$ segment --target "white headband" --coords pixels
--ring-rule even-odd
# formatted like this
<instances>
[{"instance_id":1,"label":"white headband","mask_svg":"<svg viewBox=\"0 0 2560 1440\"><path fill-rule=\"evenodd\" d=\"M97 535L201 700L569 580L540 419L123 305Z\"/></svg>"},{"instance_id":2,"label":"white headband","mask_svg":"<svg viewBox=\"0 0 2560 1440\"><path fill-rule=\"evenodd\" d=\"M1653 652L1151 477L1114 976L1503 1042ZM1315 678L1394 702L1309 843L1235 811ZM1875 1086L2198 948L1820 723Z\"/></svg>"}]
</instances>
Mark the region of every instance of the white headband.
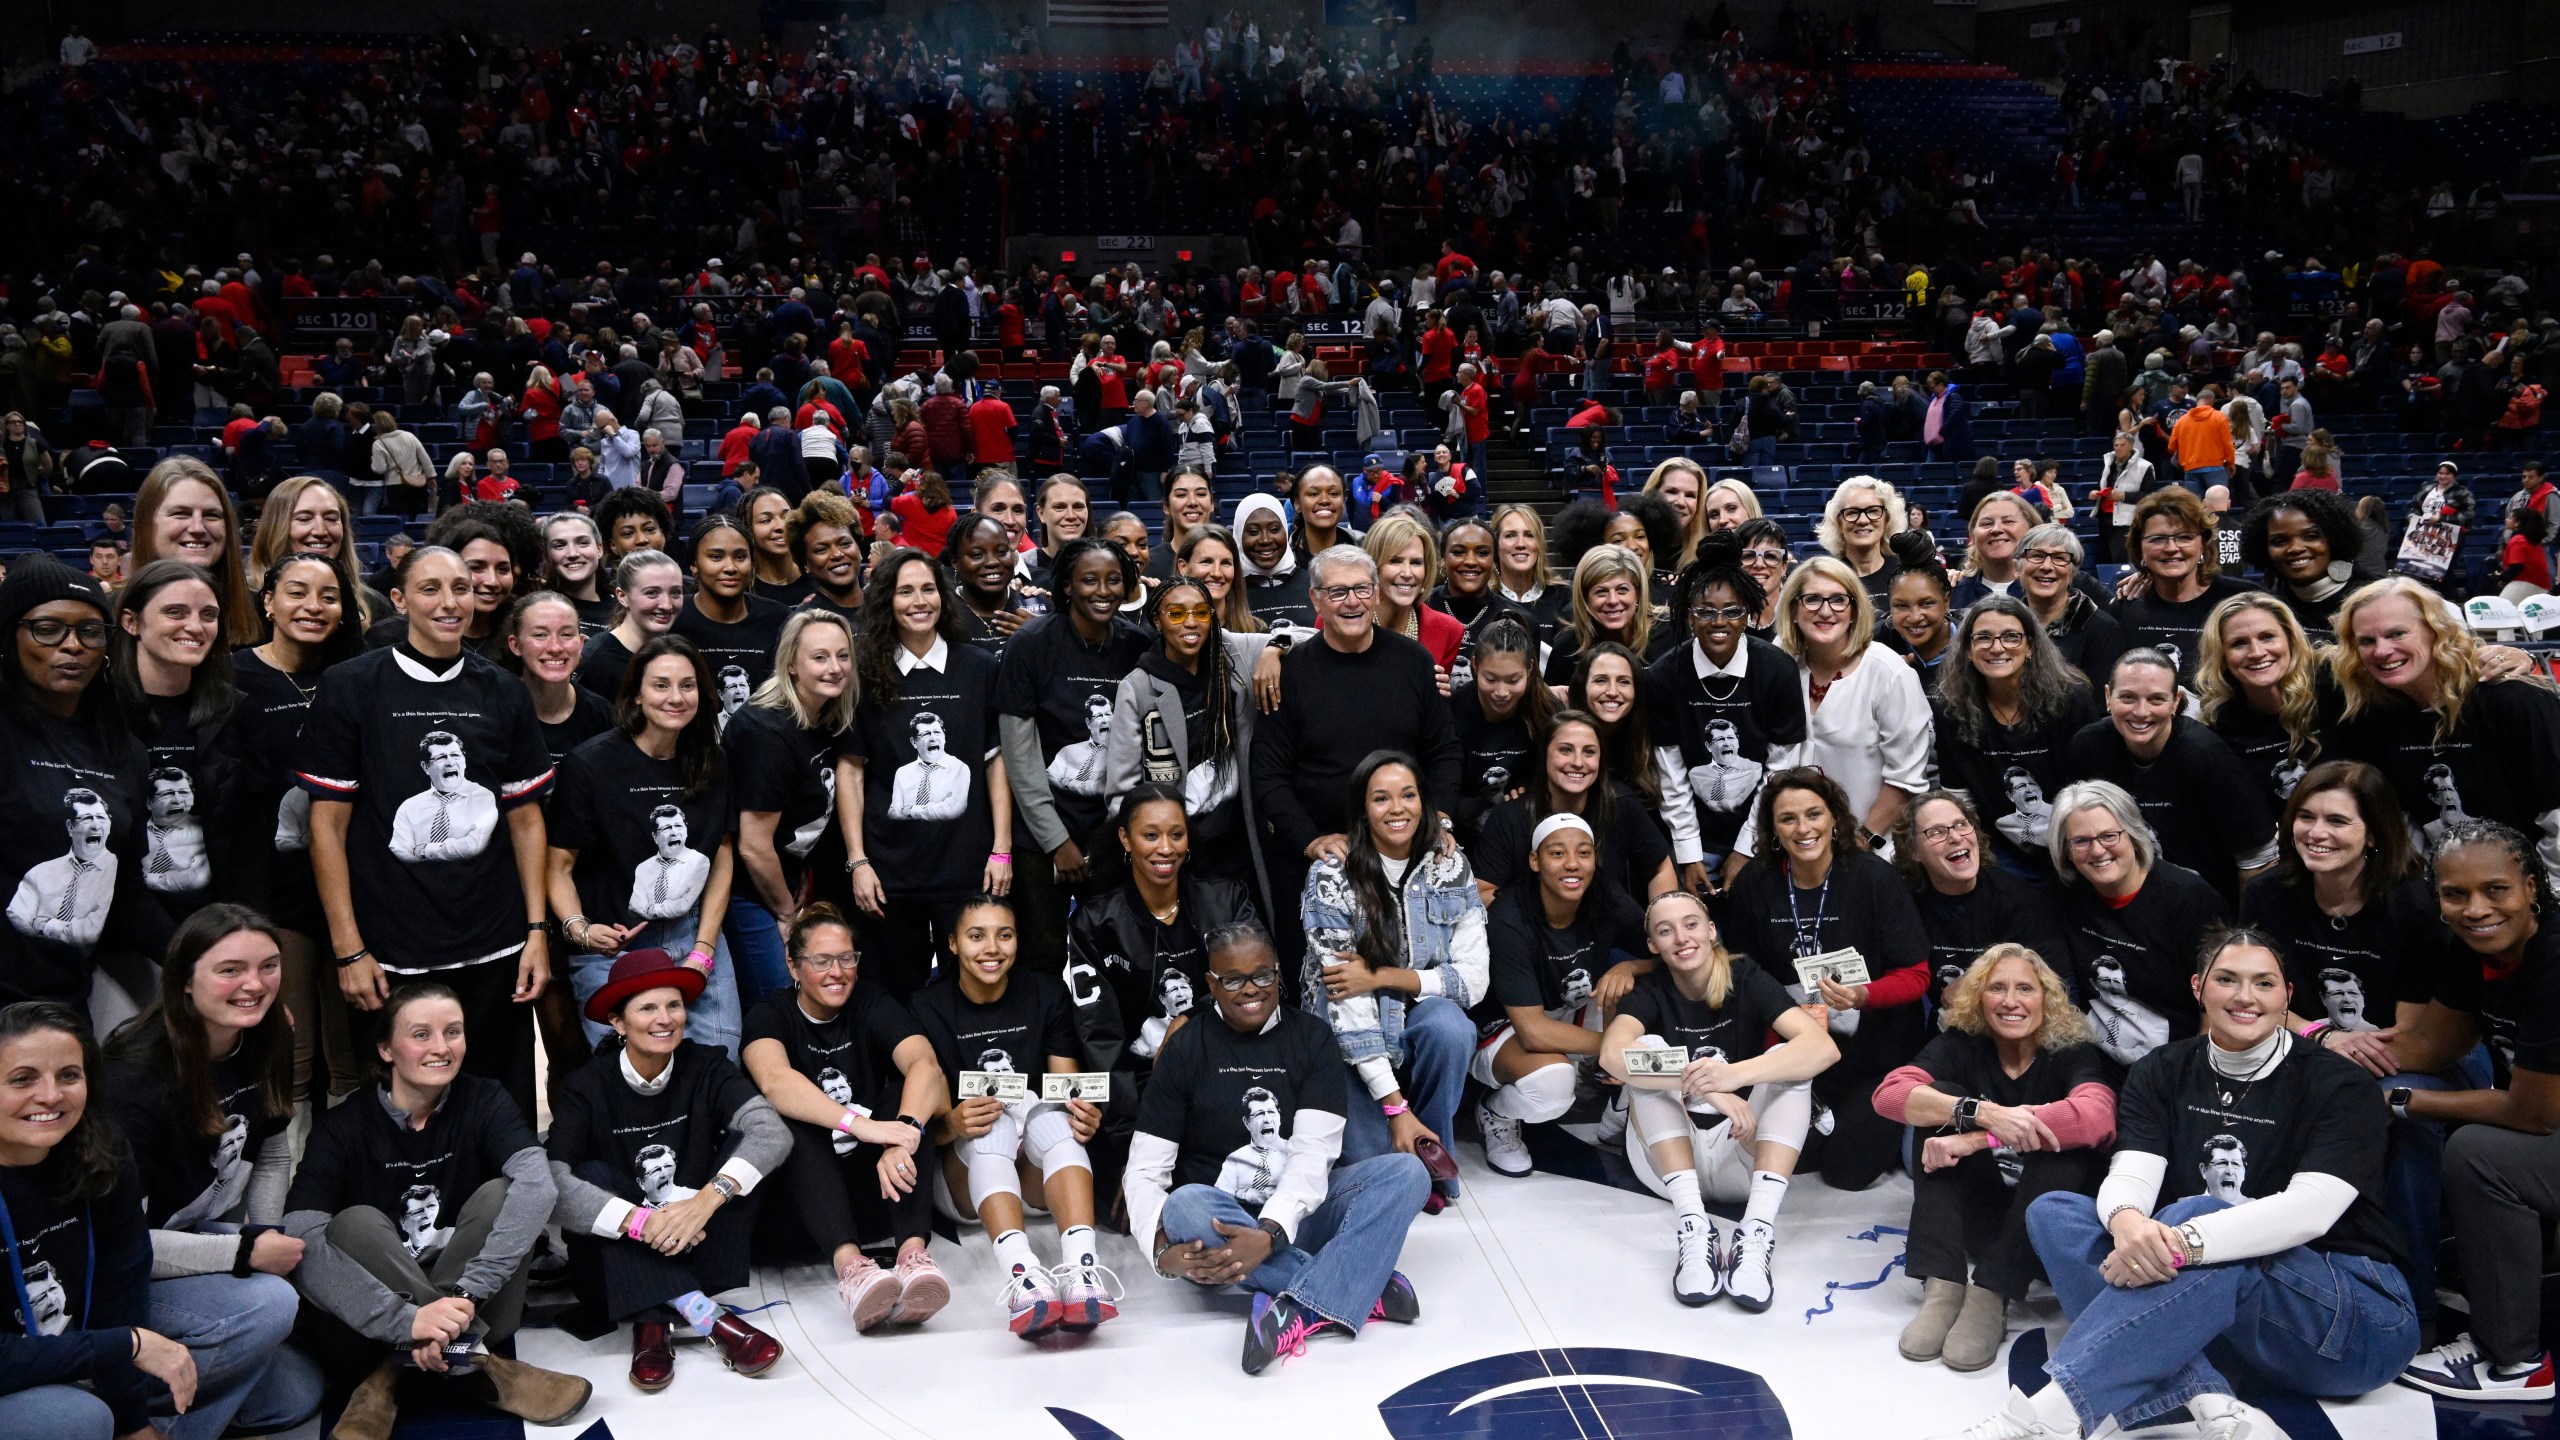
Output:
<instances>
[{"instance_id":1,"label":"white headband","mask_svg":"<svg viewBox=\"0 0 2560 1440\"><path fill-rule=\"evenodd\" d=\"M1544 841L1558 831L1568 829L1579 830L1587 837L1596 838L1590 824L1579 815L1560 812L1547 816L1533 831L1531 848L1534 852L1543 845Z\"/></svg>"}]
</instances>

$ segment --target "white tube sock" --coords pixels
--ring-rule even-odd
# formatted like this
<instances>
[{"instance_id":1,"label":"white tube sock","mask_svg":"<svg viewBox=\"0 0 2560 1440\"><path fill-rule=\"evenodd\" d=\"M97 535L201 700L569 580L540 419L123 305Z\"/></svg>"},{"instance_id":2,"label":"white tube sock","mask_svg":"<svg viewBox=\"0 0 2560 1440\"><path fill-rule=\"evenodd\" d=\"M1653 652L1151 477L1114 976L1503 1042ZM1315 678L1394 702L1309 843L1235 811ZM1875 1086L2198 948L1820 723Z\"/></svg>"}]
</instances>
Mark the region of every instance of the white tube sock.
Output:
<instances>
[{"instance_id":1,"label":"white tube sock","mask_svg":"<svg viewBox=\"0 0 2560 1440\"><path fill-rule=\"evenodd\" d=\"M1789 1178L1765 1171L1754 1171L1743 1217L1745 1222L1758 1221L1774 1226L1789 1185Z\"/></svg>"}]
</instances>

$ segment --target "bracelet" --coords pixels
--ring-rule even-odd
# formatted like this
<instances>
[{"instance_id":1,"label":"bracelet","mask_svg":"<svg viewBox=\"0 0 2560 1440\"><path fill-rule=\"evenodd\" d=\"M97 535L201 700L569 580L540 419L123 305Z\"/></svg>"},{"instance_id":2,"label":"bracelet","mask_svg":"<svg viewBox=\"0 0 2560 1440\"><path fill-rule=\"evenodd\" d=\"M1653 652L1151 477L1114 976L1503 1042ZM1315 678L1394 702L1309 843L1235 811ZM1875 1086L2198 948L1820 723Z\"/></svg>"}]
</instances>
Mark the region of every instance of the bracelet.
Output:
<instances>
[{"instance_id":1,"label":"bracelet","mask_svg":"<svg viewBox=\"0 0 2560 1440\"><path fill-rule=\"evenodd\" d=\"M1409 1106L1403 1103L1381 1103L1381 1111L1384 1116L1393 1117L1409 1114Z\"/></svg>"},{"instance_id":2,"label":"bracelet","mask_svg":"<svg viewBox=\"0 0 2560 1440\"><path fill-rule=\"evenodd\" d=\"M526 928L528 932L545 930L549 927L550 923L547 919L527 921Z\"/></svg>"},{"instance_id":3,"label":"bracelet","mask_svg":"<svg viewBox=\"0 0 2560 1440\"><path fill-rule=\"evenodd\" d=\"M867 857L849 857L846 863L848 873L858 870L871 867L872 863Z\"/></svg>"},{"instance_id":4,"label":"bracelet","mask_svg":"<svg viewBox=\"0 0 2560 1440\"><path fill-rule=\"evenodd\" d=\"M991 851L988 856L989 862L999 862L1010 866L1013 862L1013 857L1010 851Z\"/></svg>"},{"instance_id":5,"label":"bracelet","mask_svg":"<svg viewBox=\"0 0 2560 1440\"><path fill-rule=\"evenodd\" d=\"M859 1118L853 1109L847 1109L841 1115L833 1128L838 1132L849 1137L853 1136L855 1124Z\"/></svg>"},{"instance_id":6,"label":"bracelet","mask_svg":"<svg viewBox=\"0 0 2560 1440\"><path fill-rule=\"evenodd\" d=\"M2297 1032L2297 1038L2308 1041L2316 1041L2316 1038L2331 1027L2331 1022L2324 1019L2310 1023Z\"/></svg>"},{"instance_id":7,"label":"bracelet","mask_svg":"<svg viewBox=\"0 0 2560 1440\"><path fill-rule=\"evenodd\" d=\"M131 1350L130 1359L138 1361L141 1349L141 1326L131 1328Z\"/></svg>"},{"instance_id":8,"label":"bracelet","mask_svg":"<svg viewBox=\"0 0 2560 1440\"><path fill-rule=\"evenodd\" d=\"M560 923L562 932L566 936L573 938L587 926L589 918L582 914L564 917Z\"/></svg>"},{"instance_id":9,"label":"bracelet","mask_svg":"<svg viewBox=\"0 0 2560 1440\"><path fill-rule=\"evenodd\" d=\"M2002 1148L2002 1142L1996 1134L1986 1131L1983 1133L1987 1149L1996 1150Z\"/></svg>"},{"instance_id":10,"label":"bracelet","mask_svg":"<svg viewBox=\"0 0 2560 1440\"><path fill-rule=\"evenodd\" d=\"M368 947L360 949L352 955L336 958L335 962L338 967L343 968L370 957L372 953Z\"/></svg>"},{"instance_id":11,"label":"bracelet","mask_svg":"<svg viewBox=\"0 0 2560 1440\"><path fill-rule=\"evenodd\" d=\"M626 1237L636 1241L642 1239L646 1223L654 1213L654 1209L647 1207L634 1207L632 1213L626 1222L624 1229Z\"/></svg>"},{"instance_id":12,"label":"bracelet","mask_svg":"<svg viewBox=\"0 0 2560 1440\"><path fill-rule=\"evenodd\" d=\"M2191 1221L2177 1227L2183 1251L2181 1259L2184 1264L2195 1264L2201 1262L2204 1246L2202 1234Z\"/></svg>"}]
</instances>

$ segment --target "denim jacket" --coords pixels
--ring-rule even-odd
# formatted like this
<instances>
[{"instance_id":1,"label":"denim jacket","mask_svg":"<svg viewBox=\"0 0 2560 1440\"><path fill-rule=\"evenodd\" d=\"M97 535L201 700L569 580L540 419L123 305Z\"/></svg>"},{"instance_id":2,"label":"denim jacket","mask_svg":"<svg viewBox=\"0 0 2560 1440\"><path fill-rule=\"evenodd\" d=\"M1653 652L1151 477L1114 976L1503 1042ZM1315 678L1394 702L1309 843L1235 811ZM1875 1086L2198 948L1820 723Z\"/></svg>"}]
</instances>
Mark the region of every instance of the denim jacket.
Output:
<instances>
[{"instance_id":1,"label":"denim jacket","mask_svg":"<svg viewBox=\"0 0 2560 1440\"><path fill-rule=\"evenodd\" d=\"M1439 996L1469 1009L1489 991L1489 959L1482 906L1472 872L1463 852L1453 849L1416 860L1404 888L1406 966L1422 974L1424 997ZM1383 990L1341 1001L1330 1000L1323 984L1323 964L1332 951L1362 952L1365 923L1342 861L1324 858L1309 869L1300 908L1310 951L1303 979L1305 1009L1328 1015L1348 1063L1381 1056L1400 1064L1406 1057L1403 1033L1409 999L1400 992Z\"/></svg>"}]
</instances>

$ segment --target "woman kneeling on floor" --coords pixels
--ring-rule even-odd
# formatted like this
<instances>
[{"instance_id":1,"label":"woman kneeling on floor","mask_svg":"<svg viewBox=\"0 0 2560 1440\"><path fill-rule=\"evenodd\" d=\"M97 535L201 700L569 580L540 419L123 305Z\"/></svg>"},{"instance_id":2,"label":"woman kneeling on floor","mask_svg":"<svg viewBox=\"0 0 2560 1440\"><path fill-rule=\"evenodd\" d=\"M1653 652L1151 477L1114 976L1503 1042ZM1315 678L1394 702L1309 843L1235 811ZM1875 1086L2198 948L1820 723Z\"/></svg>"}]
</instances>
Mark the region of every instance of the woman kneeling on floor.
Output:
<instances>
[{"instance_id":1,"label":"woman kneeling on floor","mask_svg":"<svg viewBox=\"0 0 2560 1440\"><path fill-rule=\"evenodd\" d=\"M2232 1440L2276 1431L2264 1413L2242 1402L2205 1352L2214 1343L2283 1389L2325 1397L2356 1397L2392 1380L2416 1352L2419 1324L2396 1258L2401 1244L2381 1200L2389 1111L2361 1066L2295 1038L2284 1022L2292 996L2278 955L2262 932L2237 927L2208 937L2192 982L2206 1033L2160 1046L2134 1066L2119 1095L2118 1147L2095 1201L2071 1193L2048 1193L2030 1204L2027 1227L2072 1326L2045 1367L2054 1382L2031 1397L2013 1387L2004 1410L1947 1440L2069 1440L2146 1423L2185 1407L2204 1440Z\"/></svg>"},{"instance_id":2,"label":"woman kneeling on floor","mask_svg":"<svg viewBox=\"0 0 2560 1440\"><path fill-rule=\"evenodd\" d=\"M634 1321L631 1382L646 1393L663 1390L674 1378L671 1326L680 1322L707 1334L730 1367L749 1377L768 1373L783 1354L780 1342L722 1308L710 1295L747 1283L754 1204L747 1198L762 1178L789 1159L792 1140L778 1113L719 1048L686 1040L686 1005L704 990L704 973L659 950L624 951L583 1009L588 1020L611 1025L614 1035L566 1085L547 1143L559 1200L554 1216L569 1240L572 1282L582 1303L612 1322Z\"/></svg>"},{"instance_id":3,"label":"woman kneeling on floor","mask_svg":"<svg viewBox=\"0 0 2560 1440\"><path fill-rule=\"evenodd\" d=\"M1990 947L1949 987L1941 1002L1945 1030L1877 1088L1874 1108L1889 1121L1926 1130L1916 1171L1906 1269L1924 1284L1923 1306L1901 1336L1900 1351L1910 1361L1941 1359L1952 1369L1971 1372L1992 1364L2005 1337L2005 1307L2045 1273L2025 1228L2029 1204L2055 1190L2091 1195L2104 1172L2106 1150L2115 1133L2115 1098L2105 1062L2058 975L2029 947L2008 942Z\"/></svg>"},{"instance_id":4,"label":"woman kneeling on floor","mask_svg":"<svg viewBox=\"0 0 2560 1440\"><path fill-rule=\"evenodd\" d=\"M1795 1005L1766 969L1725 952L1702 900L1687 891L1669 891L1653 900L1644 915L1648 941L1661 966L1638 977L1601 1038L1601 1065L1627 1087L1626 1152L1639 1180L1675 1205L1678 1247L1673 1292L1685 1305L1702 1306L1723 1293L1754 1314L1770 1307L1776 1219L1812 1119L1811 1080L1840 1059L1821 1008ZM1684 1065L1668 1073L1637 1073L1627 1055L1669 1046L1687 1052ZM1727 1241L1703 1208L1708 1193L1721 1203L1744 1203L1743 1219Z\"/></svg>"}]
</instances>

